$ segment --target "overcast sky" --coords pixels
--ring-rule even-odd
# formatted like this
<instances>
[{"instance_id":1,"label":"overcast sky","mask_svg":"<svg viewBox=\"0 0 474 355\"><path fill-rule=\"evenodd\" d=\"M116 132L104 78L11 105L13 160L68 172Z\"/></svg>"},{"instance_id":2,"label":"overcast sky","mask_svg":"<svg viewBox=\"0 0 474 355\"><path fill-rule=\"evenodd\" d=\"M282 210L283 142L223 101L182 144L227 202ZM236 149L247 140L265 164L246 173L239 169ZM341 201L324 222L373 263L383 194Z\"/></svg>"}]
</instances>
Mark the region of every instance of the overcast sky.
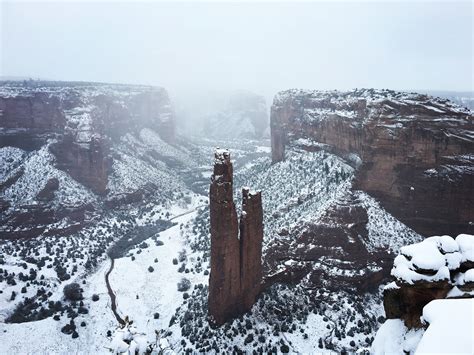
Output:
<instances>
[{"instance_id":1,"label":"overcast sky","mask_svg":"<svg viewBox=\"0 0 474 355\"><path fill-rule=\"evenodd\" d=\"M1 0L1 53L0 76L27 76L51 79L153 84L163 86L175 92L185 89L207 88L248 89L269 97L279 90L290 88L345 89L360 87L404 89L472 90L473 76L473 15L472 2L441 1L354 2L239 2L114 2L18 2Z\"/></svg>"}]
</instances>

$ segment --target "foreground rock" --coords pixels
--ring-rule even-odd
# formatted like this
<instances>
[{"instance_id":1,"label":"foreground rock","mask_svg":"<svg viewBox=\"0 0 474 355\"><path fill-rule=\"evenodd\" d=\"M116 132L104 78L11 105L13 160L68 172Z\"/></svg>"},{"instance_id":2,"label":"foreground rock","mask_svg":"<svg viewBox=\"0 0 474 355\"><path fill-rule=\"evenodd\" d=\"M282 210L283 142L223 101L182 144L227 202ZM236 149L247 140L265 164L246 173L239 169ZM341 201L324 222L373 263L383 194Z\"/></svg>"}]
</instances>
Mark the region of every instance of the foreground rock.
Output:
<instances>
[{"instance_id":1,"label":"foreground rock","mask_svg":"<svg viewBox=\"0 0 474 355\"><path fill-rule=\"evenodd\" d=\"M474 297L474 235L461 234L455 239L448 236L430 237L419 243L406 246L401 248L401 254L395 258L391 273L396 280L384 288L384 307L387 319L402 319L408 328L419 328L423 326L421 319L423 308L434 299L451 298L469 298Z\"/></svg>"},{"instance_id":2,"label":"foreground rock","mask_svg":"<svg viewBox=\"0 0 474 355\"><path fill-rule=\"evenodd\" d=\"M214 171L211 179L210 194L211 263L211 269L209 285L209 313L215 324L220 325L232 318L249 310L255 302L261 288L262 270L261 262L263 234L263 212L260 192L252 193L247 189L242 190L243 198L242 212L239 224L233 197L233 168L228 150L217 150L215 154Z\"/></svg>"},{"instance_id":3,"label":"foreground rock","mask_svg":"<svg viewBox=\"0 0 474 355\"><path fill-rule=\"evenodd\" d=\"M455 235L465 231L474 232L473 225L469 223L474 217L474 196L471 191L474 181L474 167L472 153L474 149L474 126L472 112L457 106L446 100L423 95L371 89L346 92L335 92L289 90L276 95L271 111L272 162L279 162L285 158L285 147L290 144L308 150L326 150L342 156L354 166L358 167L353 188L364 190L379 200L386 209L397 218L421 234L430 235L437 233Z\"/></svg>"}]
</instances>

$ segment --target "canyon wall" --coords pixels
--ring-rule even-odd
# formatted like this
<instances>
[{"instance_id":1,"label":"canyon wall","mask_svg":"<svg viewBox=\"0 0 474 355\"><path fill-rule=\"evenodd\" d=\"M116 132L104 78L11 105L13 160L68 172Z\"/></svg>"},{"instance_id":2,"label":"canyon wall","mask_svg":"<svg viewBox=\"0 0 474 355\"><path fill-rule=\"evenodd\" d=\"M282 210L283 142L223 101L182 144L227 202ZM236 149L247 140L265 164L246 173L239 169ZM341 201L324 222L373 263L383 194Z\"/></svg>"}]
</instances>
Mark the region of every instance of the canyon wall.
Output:
<instances>
[{"instance_id":1,"label":"canyon wall","mask_svg":"<svg viewBox=\"0 0 474 355\"><path fill-rule=\"evenodd\" d=\"M236 209L233 199L233 168L228 150L217 150L215 154L214 171L211 178L210 193L210 221L211 243L211 269L209 283L209 314L216 325L220 325L231 319L251 309L261 289L262 269L263 213L260 193L251 193L247 188L242 191L243 196L242 213L238 222Z\"/></svg>"},{"instance_id":2,"label":"canyon wall","mask_svg":"<svg viewBox=\"0 0 474 355\"><path fill-rule=\"evenodd\" d=\"M30 237L38 235L63 218L70 217L74 230L80 228L87 212L98 208L91 206L105 198L114 199L108 188L114 162L118 156L117 150L122 146L126 136L140 137L141 132L147 129L157 133L164 142L171 144L175 143L174 115L167 92L159 87L105 84L33 81L25 83L19 82L0 82L0 160L6 164L0 175L0 204L2 211L0 237ZM74 198L75 190L82 189L86 190L77 194L85 197L91 195L87 202L76 202L82 198ZM55 200L55 193L66 190L62 195L62 201ZM30 196L29 190L38 190L37 196ZM140 186L135 186L131 194L136 194ZM52 228L51 233L63 233L56 228ZM52 178L56 183L47 184Z\"/></svg>"},{"instance_id":3,"label":"canyon wall","mask_svg":"<svg viewBox=\"0 0 474 355\"><path fill-rule=\"evenodd\" d=\"M56 164L59 169L66 171L75 179L99 194L105 194L112 158L109 152L112 140L118 140L127 133L137 133L143 128L149 128L157 131L163 140L173 143L175 139L174 124L174 116L167 93L164 89L155 87L76 83L60 83L40 82L34 87L24 86L19 83L3 88L4 92L0 92L0 135L2 139L0 147L9 146L30 150L37 149L49 139L56 140L50 146L50 150L56 158Z\"/></svg>"},{"instance_id":4,"label":"canyon wall","mask_svg":"<svg viewBox=\"0 0 474 355\"><path fill-rule=\"evenodd\" d=\"M474 126L472 112L457 106L445 99L435 98L424 95L394 92L387 90L355 90L350 92L289 90L276 95L271 111L271 131L272 159L274 163L284 160L286 147L291 145L297 149L316 150L323 149L341 156L358 169L353 187L365 191L380 201L384 208L404 223L423 235L442 234L455 234L474 231L474 209Z\"/></svg>"}]
</instances>

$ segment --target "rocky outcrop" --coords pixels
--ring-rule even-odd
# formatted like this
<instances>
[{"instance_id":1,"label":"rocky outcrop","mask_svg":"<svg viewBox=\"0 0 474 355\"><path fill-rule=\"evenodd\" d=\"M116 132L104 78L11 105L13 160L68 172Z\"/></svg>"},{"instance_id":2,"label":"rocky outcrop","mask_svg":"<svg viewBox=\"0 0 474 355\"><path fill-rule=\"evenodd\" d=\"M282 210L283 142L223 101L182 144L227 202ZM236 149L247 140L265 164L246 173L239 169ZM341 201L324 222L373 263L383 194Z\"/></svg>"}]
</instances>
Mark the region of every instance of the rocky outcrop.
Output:
<instances>
[{"instance_id":1,"label":"rocky outcrop","mask_svg":"<svg viewBox=\"0 0 474 355\"><path fill-rule=\"evenodd\" d=\"M54 198L55 192L59 187L59 180L56 178L52 178L48 180L46 184L36 196L37 200L42 201L46 201L44 202L50 201Z\"/></svg>"},{"instance_id":2,"label":"rocky outcrop","mask_svg":"<svg viewBox=\"0 0 474 355\"><path fill-rule=\"evenodd\" d=\"M426 238L423 242L401 248L401 254L395 258L394 264L391 274L395 277L395 281L385 287L384 292L384 306L387 319L402 319L408 328L419 328L423 326L420 318L426 305L434 299L474 297L474 270L473 266L474 252L474 235L461 234L455 239L448 236Z\"/></svg>"},{"instance_id":3,"label":"rocky outcrop","mask_svg":"<svg viewBox=\"0 0 474 355\"><path fill-rule=\"evenodd\" d=\"M260 292L262 273L261 259L263 234L263 215L260 193L252 193L247 189L243 190L243 202L240 223L238 222L236 209L233 199L233 168L228 150L217 150L215 154L214 171L211 179L210 192L210 220L211 242L211 270L209 284L209 314L212 320L216 325L220 325L251 308Z\"/></svg>"},{"instance_id":4,"label":"rocky outcrop","mask_svg":"<svg viewBox=\"0 0 474 355\"><path fill-rule=\"evenodd\" d=\"M349 92L331 92L290 90L276 95L271 111L272 159L274 163L284 159L286 146L290 145L309 150L323 149L341 156L358 168L353 187L367 192L379 200L386 209L397 218L421 234L430 235L437 233L456 234L467 231L473 232L474 226L470 223L474 218L474 197L472 193L474 186L474 159L472 153L474 149L474 126L472 112L454 105L447 100L415 94L401 93L385 90L356 90Z\"/></svg>"},{"instance_id":5,"label":"rocky outcrop","mask_svg":"<svg viewBox=\"0 0 474 355\"><path fill-rule=\"evenodd\" d=\"M375 247L370 246L368 227L369 219L367 209L356 195L351 195L332 205L318 217L305 223L301 223L291 231L292 238L289 244L284 238L270 242L266 249L265 262L265 287L277 282L296 283L304 279L305 287L333 292L346 291L355 294L363 294L376 291L380 283L389 280L392 256L387 248ZM288 230L282 230L281 235L287 234Z\"/></svg>"}]
</instances>

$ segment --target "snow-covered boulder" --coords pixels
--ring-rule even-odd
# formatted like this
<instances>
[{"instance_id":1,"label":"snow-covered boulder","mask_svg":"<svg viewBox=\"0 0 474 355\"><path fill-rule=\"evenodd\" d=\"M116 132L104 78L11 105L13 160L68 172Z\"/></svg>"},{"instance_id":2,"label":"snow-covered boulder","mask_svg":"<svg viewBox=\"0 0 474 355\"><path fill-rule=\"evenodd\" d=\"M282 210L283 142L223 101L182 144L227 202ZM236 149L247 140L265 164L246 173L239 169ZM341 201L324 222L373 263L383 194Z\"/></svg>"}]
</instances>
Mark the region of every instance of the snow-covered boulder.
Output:
<instances>
[{"instance_id":1,"label":"snow-covered boulder","mask_svg":"<svg viewBox=\"0 0 474 355\"><path fill-rule=\"evenodd\" d=\"M399 254L395 259L391 274L395 278L395 282L388 284L384 291L384 306L387 318L392 319L398 318L403 320L408 328L416 328L423 327L420 318L424 306L434 299L449 298L472 297L474 293L474 270L472 261L474 257L474 235L462 234L455 238L448 236L436 236L428 238L418 243L402 247Z\"/></svg>"}]
</instances>

